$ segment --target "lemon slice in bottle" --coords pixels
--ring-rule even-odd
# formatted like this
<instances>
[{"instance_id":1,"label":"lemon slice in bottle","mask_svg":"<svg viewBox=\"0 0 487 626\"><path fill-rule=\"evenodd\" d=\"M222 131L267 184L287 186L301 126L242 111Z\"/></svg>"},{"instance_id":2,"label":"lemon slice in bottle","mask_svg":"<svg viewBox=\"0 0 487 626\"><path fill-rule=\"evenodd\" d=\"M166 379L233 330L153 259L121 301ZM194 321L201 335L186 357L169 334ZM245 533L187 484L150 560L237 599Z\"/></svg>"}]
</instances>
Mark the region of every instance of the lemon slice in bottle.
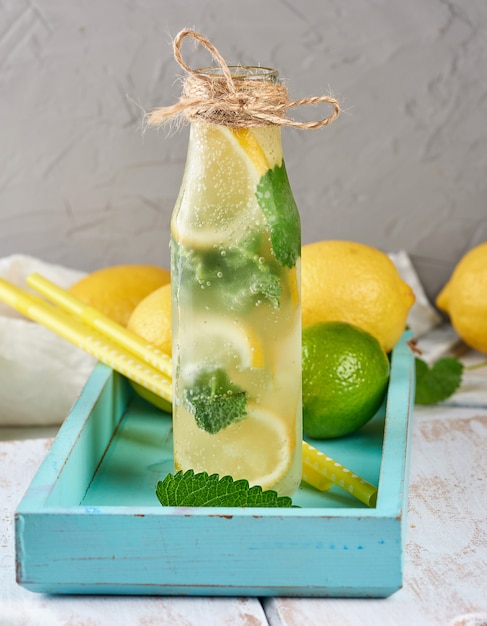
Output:
<instances>
[{"instance_id":1,"label":"lemon slice in bottle","mask_svg":"<svg viewBox=\"0 0 487 626\"><path fill-rule=\"evenodd\" d=\"M247 156L253 163L255 167L261 176L265 174L267 170L282 165L283 155L281 141L280 128L273 126L262 126L258 127L230 129L232 133L240 144Z\"/></svg>"},{"instance_id":2,"label":"lemon slice in bottle","mask_svg":"<svg viewBox=\"0 0 487 626\"><path fill-rule=\"evenodd\" d=\"M172 219L171 230L174 240L181 245L202 249L230 245L241 239L242 235L262 225L263 216L255 196L257 185L261 177L269 168L269 163L263 150L252 131L245 129L234 129L208 124L201 123L192 125L191 131L195 136L191 144L193 152L187 163L185 177L193 182L190 186L185 186L183 181L180 195ZM184 220L179 221L177 216L184 213Z\"/></svg>"},{"instance_id":3,"label":"lemon slice in bottle","mask_svg":"<svg viewBox=\"0 0 487 626\"><path fill-rule=\"evenodd\" d=\"M191 336L186 335L183 349L187 351L186 362L194 362L199 369L216 364L231 369L235 368L242 369L260 369L264 367L264 351L260 337L253 328L238 321L222 317L207 319L198 319L196 316L191 328Z\"/></svg>"},{"instance_id":4,"label":"lemon slice in bottle","mask_svg":"<svg viewBox=\"0 0 487 626\"><path fill-rule=\"evenodd\" d=\"M250 486L259 485L265 490L272 488L281 481L290 468L297 441L286 423L276 414L255 404L249 404L245 418L230 425L220 432L218 438L194 426L187 436L192 440L191 447L197 446L202 450L206 450L206 454L197 461L192 456L191 460L185 457L185 446L181 445L175 454L176 470L192 468L197 473L205 470L210 474L217 473L222 477L226 475L232 476L234 480L245 479L249 481ZM221 453L224 448L225 454Z\"/></svg>"},{"instance_id":5,"label":"lemon slice in bottle","mask_svg":"<svg viewBox=\"0 0 487 626\"><path fill-rule=\"evenodd\" d=\"M269 162L260 144L257 140L254 132L247 128L239 128L235 129L224 129L231 133L243 150L247 159L252 163L253 167L259 175L259 177L264 175L269 168Z\"/></svg>"}]
</instances>

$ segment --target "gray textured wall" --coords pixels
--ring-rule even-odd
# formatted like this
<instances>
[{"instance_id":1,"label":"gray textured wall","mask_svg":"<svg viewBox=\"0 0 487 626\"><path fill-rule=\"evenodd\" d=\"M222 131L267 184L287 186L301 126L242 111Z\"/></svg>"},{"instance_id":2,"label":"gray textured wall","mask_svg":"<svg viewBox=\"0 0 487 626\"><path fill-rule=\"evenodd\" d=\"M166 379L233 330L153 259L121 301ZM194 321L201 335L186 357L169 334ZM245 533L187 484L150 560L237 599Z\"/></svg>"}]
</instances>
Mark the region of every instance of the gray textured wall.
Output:
<instances>
[{"instance_id":1,"label":"gray textured wall","mask_svg":"<svg viewBox=\"0 0 487 626\"><path fill-rule=\"evenodd\" d=\"M361 241L388 251L408 250L430 296L435 296L461 254L487 238L487 2L483 0L298 0L185 0L0 0L0 257L20 252L85 270L116 263L135 262L168 263L168 227L185 160L187 127L176 133L140 132L144 109L175 103L180 89L174 77L181 72L172 57L170 39L183 27L192 26L210 38L230 63L273 65L286 79L292 98L333 92L341 101L346 111L333 126L316 132L283 130L287 169L302 216L304 242L336 237ZM208 64L208 56L187 44L184 55L193 66ZM301 114L313 117L313 109Z\"/></svg>"}]
</instances>

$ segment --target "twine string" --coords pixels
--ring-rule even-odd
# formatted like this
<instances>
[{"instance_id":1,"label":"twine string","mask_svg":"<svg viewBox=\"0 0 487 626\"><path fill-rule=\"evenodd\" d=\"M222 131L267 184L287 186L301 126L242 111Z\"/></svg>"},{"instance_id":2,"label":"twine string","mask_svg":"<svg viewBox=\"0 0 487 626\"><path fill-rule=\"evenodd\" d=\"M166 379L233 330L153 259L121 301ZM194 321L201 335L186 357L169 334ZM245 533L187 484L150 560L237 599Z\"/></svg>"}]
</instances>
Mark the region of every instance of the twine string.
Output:
<instances>
[{"instance_id":1,"label":"twine string","mask_svg":"<svg viewBox=\"0 0 487 626\"><path fill-rule=\"evenodd\" d=\"M226 80L228 90L232 93L236 93L235 87L229 67L214 45L204 36L190 29L184 29L177 34L174 40L173 45L174 56L179 65L189 74L194 76L198 72L194 70L182 59L181 46L182 42L185 37L191 36L210 52L220 67Z\"/></svg>"},{"instance_id":2,"label":"twine string","mask_svg":"<svg viewBox=\"0 0 487 626\"><path fill-rule=\"evenodd\" d=\"M245 74L233 75L231 69L216 48L207 38L191 29L184 29L177 34L173 42L174 58L187 74L184 80L183 89L179 102L171 106L154 109L147 118L148 125L161 125L172 119L184 117L190 121L198 119L211 123L233 127L263 126L272 124L303 129L317 129L332 123L340 113L339 101L330 96L318 96L289 101L287 90L280 82L265 79L265 73L258 75ZM181 51L181 44L186 37L191 37L211 53L221 74L210 70L195 70L184 61ZM331 105L334 109L330 115L318 120L306 122L296 121L286 116L289 109L307 105L317 105L324 103Z\"/></svg>"}]
</instances>

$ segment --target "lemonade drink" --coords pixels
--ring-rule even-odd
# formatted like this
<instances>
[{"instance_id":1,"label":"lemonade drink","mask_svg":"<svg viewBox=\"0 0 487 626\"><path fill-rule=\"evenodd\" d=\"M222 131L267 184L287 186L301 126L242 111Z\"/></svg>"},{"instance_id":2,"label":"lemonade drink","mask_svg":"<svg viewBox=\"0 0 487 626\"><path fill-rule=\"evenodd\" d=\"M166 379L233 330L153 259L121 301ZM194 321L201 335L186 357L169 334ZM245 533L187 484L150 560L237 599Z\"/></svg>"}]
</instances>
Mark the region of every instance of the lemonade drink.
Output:
<instances>
[{"instance_id":1,"label":"lemonade drink","mask_svg":"<svg viewBox=\"0 0 487 626\"><path fill-rule=\"evenodd\" d=\"M300 225L299 216L290 188L283 160L279 126L272 125L238 129L197 121L191 123L187 162L181 188L171 222L171 267L173 298L174 457L176 470L194 470L247 479L250 484L277 490L282 495L291 495L300 484L302 425L301 400L301 315L299 291Z\"/></svg>"}]
</instances>

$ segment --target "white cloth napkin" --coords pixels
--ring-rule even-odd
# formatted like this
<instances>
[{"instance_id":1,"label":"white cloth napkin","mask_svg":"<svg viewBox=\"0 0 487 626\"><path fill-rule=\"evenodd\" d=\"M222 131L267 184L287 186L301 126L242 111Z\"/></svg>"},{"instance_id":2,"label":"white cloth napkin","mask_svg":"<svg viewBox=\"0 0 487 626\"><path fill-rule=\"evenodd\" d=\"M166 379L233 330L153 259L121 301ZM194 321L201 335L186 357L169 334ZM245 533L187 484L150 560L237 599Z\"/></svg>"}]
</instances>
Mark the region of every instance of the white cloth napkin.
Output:
<instances>
[{"instance_id":1,"label":"white cloth napkin","mask_svg":"<svg viewBox=\"0 0 487 626\"><path fill-rule=\"evenodd\" d=\"M395 265L399 273L403 279L412 289L415 295L416 300L409 312L407 323L416 338L422 337L434 328L438 326L442 323L442 319L438 313L430 303L424 291L423 287L407 253L403 251L387 254Z\"/></svg>"},{"instance_id":2,"label":"white cloth napkin","mask_svg":"<svg viewBox=\"0 0 487 626\"><path fill-rule=\"evenodd\" d=\"M90 374L96 362L94 358L77 348L42 326L27 319L0 301L0 425L8 426L41 425L57 425L63 421ZM47 263L25 255L15 255L0 259L0 276L21 287L26 288L25 280L28 274L36 272L65 288L83 276L82 272Z\"/></svg>"},{"instance_id":3,"label":"white cloth napkin","mask_svg":"<svg viewBox=\"0 0 487 626\"><path fill-rule=\"evenodd\" d=\"M442 321L441 317L428 301L420 281L408 256L405 252L389 253L390 258L395 264L404 281L412 287L416 297L416 301L410 311L408 318L408 324L418 342L417 346L421 352L420 358L431 366L439 359L448 356L456 356L465 366L462 377L462 383L459 389L449 398L439 404L460 407L483 408L487 407L487 366L477 369L468 368L487 361L487 356L469 348L463 342L450 324Z\"/></svg>"}]
</instances>

